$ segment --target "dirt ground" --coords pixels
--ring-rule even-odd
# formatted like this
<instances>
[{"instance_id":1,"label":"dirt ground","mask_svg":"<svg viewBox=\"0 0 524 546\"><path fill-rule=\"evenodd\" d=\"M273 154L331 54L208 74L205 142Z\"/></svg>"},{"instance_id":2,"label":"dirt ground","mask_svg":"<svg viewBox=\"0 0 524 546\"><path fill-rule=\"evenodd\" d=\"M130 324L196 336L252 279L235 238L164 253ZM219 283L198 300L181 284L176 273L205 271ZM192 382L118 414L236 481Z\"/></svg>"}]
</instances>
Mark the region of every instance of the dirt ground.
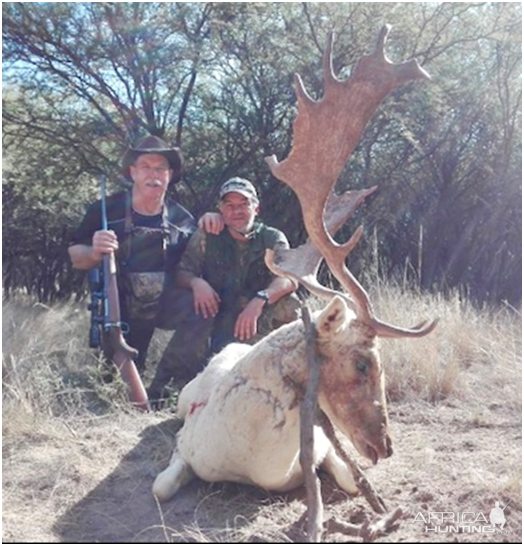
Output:
<instances>
[{"instance_id":1,"label":"dirt ground","mask_svg":"<svg viewBox=\"0 0 524 546\"><path fill-rule=\"evenodd\" d=\"M21 415L3 423L3 542L79 542L96 543L119 542L304 542L303 525L298 523L306 508L304 488L287 495L274 495L246 486L231 484L208 484L198 480L191 483L171 501L159 507L150 493L155 475L167 464L179 424L169 411L150 414L120 411L103 417L84 416L66 420L39 417L36 422ZM520 378L512 384L496 380L497 374L486 363L483 374L477 369L464 372L461 392L435 405L415 400L390 403L391 427L395 452L393 456L373 467L359 458L369 480L384 499L389 509L400 507L404 510L397 529L376 541L417 543L440 542L520 543L522 539L521 476L522 456L521 411L516 401L521 395ZM328 482L323 483L325 518L357 523L377 517L363 497L349 498ZM489 526L489 514L497 500L504 509L506 524L502 532ZM323 542L361 542L356 538L334 532L326 524ZM466 525L475 521L477 526L454 530L451 525Z\"/></svg>"}]
</instances>

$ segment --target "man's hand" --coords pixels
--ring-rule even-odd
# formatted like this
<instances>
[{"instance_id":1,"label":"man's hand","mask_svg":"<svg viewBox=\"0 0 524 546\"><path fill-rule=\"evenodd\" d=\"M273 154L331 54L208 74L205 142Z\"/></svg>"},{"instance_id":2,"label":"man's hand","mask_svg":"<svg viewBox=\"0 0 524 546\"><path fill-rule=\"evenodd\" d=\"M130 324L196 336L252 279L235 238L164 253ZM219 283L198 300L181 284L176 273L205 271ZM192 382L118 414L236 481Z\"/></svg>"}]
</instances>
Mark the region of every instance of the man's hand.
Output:
<instances>
[{"instance_id":1,"label":"man's hand","mask_svg":"<svg viewBox=\"0 0 524 546\"><path fill-rule=\"evenodd\" d=\"M199 219L198 223L198 227L205 232L210 234L217 235L222 231L225 225L221 213L207 212Z\"/></svg>"},{"instance_id":2,"label":"man's hand","mask_svg":"<svg viewBox=\"0 0 524 546\"><path fill-rule=\"evenodd\" d=\"M104 254L109 254L118 250L119 246L117 237L114 231L110 230L99 230L94 233L92 243L92 256L94 260L98 261L102 260Z\"/></svg>"},{"instance_id":3,"label":"man's hand","mask_svg":"<svg viewBox=\"0 0 524 546\"><path fill-rule=\"evenodd\" d=\"M257 324L258 320L262 314L265 302L262 298L253 298L239 315L235 324L234 336L241 341L246 341L252 338L257 332Z\"/></svg>"},{"instance_id":4,"label":"man's hand","mask_svg":"<svg viewBox=\"0 0 524 546\"><path fill-rule=\"evenodd\" d=\"M199 277L195 277L190 283L193 292L195 313L200 314L205 318L214 317L218 313L220 300L219 296L207 281Z\"/></svg>"}]
</instances>

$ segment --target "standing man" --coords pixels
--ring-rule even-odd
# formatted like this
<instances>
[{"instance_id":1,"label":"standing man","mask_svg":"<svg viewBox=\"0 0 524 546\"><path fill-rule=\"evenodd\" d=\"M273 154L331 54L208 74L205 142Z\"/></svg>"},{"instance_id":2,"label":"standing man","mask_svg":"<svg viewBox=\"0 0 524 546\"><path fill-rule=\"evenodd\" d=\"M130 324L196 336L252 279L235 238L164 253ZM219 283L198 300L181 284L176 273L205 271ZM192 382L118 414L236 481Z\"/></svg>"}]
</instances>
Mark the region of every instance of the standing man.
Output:
<instances>
[{"instance_id":1,"label":"standing man","mask_svg":"<svg viewBox=\"0 0 524 546\"><path fill-rule=\"evenodd\" d=\"M175 331L171 345L175 346L180 369L190 378L203 368L208 350L208 339L211 323L209 319L195 313L191 292L175 288L173 274L183 252L196 226L193 216L179 204L167 198L166 193L169 184L179 181L182 173L183 159L179 149L168 145L157 136L148 136L126 151L122 160L122 173L132 185L131 189L107 197L108 230L101 230L101 205L99 201L90 206L68 249L73 266L78 269L87 270L100 265L104 254L115 252L118 272L119 295L122 321L130 326L125 336L127 343L139 351L136 363L138 371L143 375L148 347L156 327Z\"/></svg>"},{"instance_id":2,"label":"standing man","mask_svg":"<svg viewBox=\"0 0 524 546\"><path fill-rule=\"evenodd\" d=\"M194 297L194 310L204 319L213 321L211 340L211 353L217 352L229 343L236 341L253 343L281 325L299 318L300 301L294 293L296 286L294 282L286 278L274 276L264 263L265 249L289 248L289 244L283 232L255 220L259 210L259 200L255 187L247 180L236 177L224 183L220 190L218 207L226 227L217 235L198 230L193 234L178 267L176 278L178 286L191 289ZM169 352L178 350L171 340L160 362L151 389L159 392L176 373Z\"/></svg>"}]
</instances>

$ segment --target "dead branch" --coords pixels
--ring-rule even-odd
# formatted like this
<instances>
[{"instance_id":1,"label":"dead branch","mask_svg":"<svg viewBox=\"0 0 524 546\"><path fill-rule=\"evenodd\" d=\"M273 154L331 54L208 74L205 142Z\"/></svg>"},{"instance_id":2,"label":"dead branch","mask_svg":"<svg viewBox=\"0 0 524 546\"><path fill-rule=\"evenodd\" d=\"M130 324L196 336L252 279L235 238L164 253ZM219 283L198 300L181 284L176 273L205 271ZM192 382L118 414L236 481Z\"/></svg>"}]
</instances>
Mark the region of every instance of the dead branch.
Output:
<instances>
[{"instance_id":1,"label":"dead branch","mask_svg":"<svg viewBox=\"0 0 524 546\"><path fill-rule=\"evenodd\" d=\"M319 409L318 419L324 432L332 443L338 455L351 470L356 484L362 494L376 513L382 514L387 512L387 508L385 502L375 490L367 479L359 465L344 448L340 442L336 434L333 426L328 417Z\"/></svg>"},{"instance_id":2,"label":"dead branch","mask_svg":"<svg viewBox=\"0 0 524 546\"><path fill-rule=\"evenodd\" d=\"M323 507L321 493L320 481L317 475L314 457L314 428L317 409L318 390L320 379L320 372L321 360L317 357L316 346L316 330L311 320L311 311L307 305L302 306L302 317L306 334L306 355L309 372L309 378L300 410L300 460L307 493L307 540L311 543L317 543L321 541L323 522Z\"/></svg>"},{"instance_id":3,"label":"dead branch","mask_svg":"<svg viewBox=\"0 0 524 546\"><path fill-rule=\"evenodd\" d=\"M372 523L366 521L360 525L342 522L334 517L326 522L326 528L329 533L339 533L350 536L356 536L362 538L363 543L366 544L373 542L378 537L387 534L396 528L396 523L403 513L402 509L399 507Z\"/></svg>"},{"instance_id":4,"label":"dead branch","mask_svg":"<svg viewBox=\"0 0 524 546\"><path fill-rule=\"evenodd\" d=\"M344 448L337 437L333 426L323 411L317 408L315 415L315 420L321 425L324 432L333 445L338 455L348 466L352 472L355 482L361 493L376 513L383 514L387 512L387 507L384 500L375 490L366 477L358 464ZM284 377L285 382L295 390L298 399L302 402L301 409L305 406L307 396L304 387L296 382L288 376ZM306 452L310 449L312 450L313 444L310 446L301 443L301 450ZM310 423L303 423L303 415L301 412L301 440L303 436L302 430ZM310 400L307 405L312 405ZM308 351L308 359L310 352L312 351ZM314 403L316 407L316 399ZM311 452L311 458L313 457Z\"/></svg>"}]
</instances>

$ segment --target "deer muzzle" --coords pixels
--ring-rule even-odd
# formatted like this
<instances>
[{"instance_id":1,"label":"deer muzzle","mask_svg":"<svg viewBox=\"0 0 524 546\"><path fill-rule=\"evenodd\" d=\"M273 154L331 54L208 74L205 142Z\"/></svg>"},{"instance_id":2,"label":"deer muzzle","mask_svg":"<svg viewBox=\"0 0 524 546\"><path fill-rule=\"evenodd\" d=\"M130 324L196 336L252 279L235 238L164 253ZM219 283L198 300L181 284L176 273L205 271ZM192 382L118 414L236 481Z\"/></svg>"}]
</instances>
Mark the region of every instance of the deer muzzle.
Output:
<instances>
[{"instance_id":1,"label":"deer muzzle","mask_svg":"<svg viewBox=\"0 0 524 546\"><path fill-rule=\"evenodd\" d=\"M353 438L353 443L361 454L372 461L373 464L377 464L378 460L390 457L393 453L392 442L390 436L386 433L377 441L369 441L369 439L363 436L361 433L357 432Z\"/></svg>"}]
</instances>

